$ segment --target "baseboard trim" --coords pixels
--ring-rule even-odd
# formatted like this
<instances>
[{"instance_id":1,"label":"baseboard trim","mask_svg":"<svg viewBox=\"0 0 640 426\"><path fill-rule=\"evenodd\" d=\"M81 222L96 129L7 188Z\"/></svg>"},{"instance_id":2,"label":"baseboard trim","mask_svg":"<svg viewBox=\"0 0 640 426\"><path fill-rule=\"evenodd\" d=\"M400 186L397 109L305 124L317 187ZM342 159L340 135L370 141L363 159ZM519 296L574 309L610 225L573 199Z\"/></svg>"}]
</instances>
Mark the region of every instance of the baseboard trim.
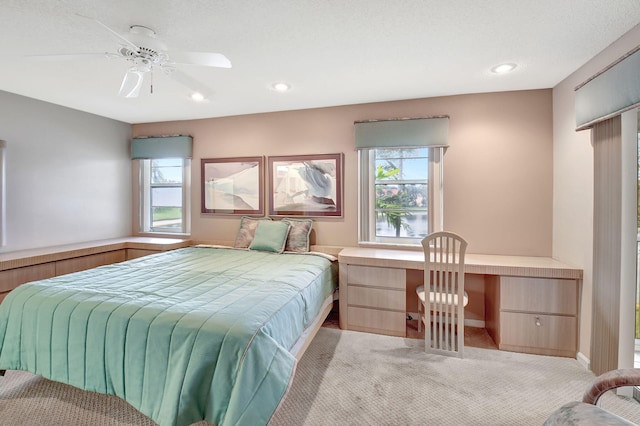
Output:
<instances>
[{"instance_id":1,"label":"baseboard trim","mask_svg":"<svg viewBox=\"0 0 640 426\"><path fill-rule=\"evenodd\" d=\"M586 357L583 353L579 352L578 351L576 358L580 365L582 365L585 369L590 370L590 359Z\"/></svg>"},{"instance_id":2,"label":"baseboard trim","mask_svg":"<svg viewBox=\"0 0 640 426\"><path fill-rule=\"evenodd\" d=\"M465 318L464 322L465 326L473 327L478 328L485 328L485 320L467 319Z\"/></svg>"}]
</instances>

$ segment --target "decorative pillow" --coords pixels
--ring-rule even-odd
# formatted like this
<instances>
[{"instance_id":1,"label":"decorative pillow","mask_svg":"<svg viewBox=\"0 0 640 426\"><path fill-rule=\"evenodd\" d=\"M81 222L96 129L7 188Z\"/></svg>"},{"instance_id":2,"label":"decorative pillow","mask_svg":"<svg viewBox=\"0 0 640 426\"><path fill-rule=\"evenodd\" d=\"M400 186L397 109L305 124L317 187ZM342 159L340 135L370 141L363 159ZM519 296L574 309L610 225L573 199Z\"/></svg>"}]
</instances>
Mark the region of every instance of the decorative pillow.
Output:
<instances>
[{"instance_id":1,"label":"decorative pillow","mask_svg":"<svg viewBox=\"0 0 640 426\"><path fill-rule=\"evenodd\" d=\"M271 221L271 218L266 217L264 218L255 218L247 216L243 216L241 219L239 230L238 230L234 244L234 248L249 248L254 237L255 232L258 225L261 221Z\"/></svg>"},{"instance_id":2,"label":"decorative pillow","mask_svg":"<svg viewBox=\"0 0 640 426\"><path fill-rule=\"evenodd\" d=\"M278 253L282 253L284 250L290 228L290 224L282 221L263 221L258 223L253 240L249 248L251 250L266 251Z\"/></svg>"},{"instance_id":3,"label":"decorative pillow","mask_svg":"<svg viewBox=\"0 0 640 426\"><path fill-rule=\"evenodd\" d=\"M308 252L310 249L310 242L309 237L312 229L313 221L310 219L285 218L281 220L290 224L291 228L287 240L285 251L300 252Z\"/></svg>"}]
</instances>

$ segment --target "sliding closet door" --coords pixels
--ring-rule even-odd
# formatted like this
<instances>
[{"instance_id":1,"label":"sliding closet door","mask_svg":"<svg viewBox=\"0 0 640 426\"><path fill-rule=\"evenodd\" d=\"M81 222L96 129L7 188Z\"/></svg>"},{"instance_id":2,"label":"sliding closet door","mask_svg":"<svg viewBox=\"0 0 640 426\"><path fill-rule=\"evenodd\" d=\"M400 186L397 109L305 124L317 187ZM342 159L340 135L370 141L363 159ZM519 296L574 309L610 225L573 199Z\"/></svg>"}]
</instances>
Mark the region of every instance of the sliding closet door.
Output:
<instances>
[{"instance_id":1,"label":"sliding closet door","mask_svg":"<svg viewBox=\"0 0 640 426\"><path fill-rule=\"evenodd\" d=\"M618 116L594 125L592 132L592 140L594 151L594 228L592 327L590 364L593 372L598 375L618 367L621 272L621 207L622 203L621 184L621 117Z\"/></svg>"}]
</instances>

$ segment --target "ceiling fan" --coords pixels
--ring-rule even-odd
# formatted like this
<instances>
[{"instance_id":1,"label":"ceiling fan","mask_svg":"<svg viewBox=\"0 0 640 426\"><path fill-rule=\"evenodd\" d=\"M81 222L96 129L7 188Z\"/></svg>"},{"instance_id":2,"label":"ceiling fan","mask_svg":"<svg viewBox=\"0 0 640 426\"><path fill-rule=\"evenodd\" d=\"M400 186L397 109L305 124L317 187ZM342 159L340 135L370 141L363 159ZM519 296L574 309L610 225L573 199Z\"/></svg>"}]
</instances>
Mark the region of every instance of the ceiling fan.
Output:
<instances>
[{"instance_id":1,"label":"ceiling fan","mask_svg":"<svg viewBox=\"0 0 640 426\"><path fill-rule=\"evenodd\" d=\"M152 78L154 71L160 71L196 93L206 96L209 91L204 85L175 67L184 64L212 67L231 68L231 62L223 54L208 52L169 51L166 45L156 37L155 31L145 26L139 25L132 25L126 35L122 35L98 20L80 15L76 15L82 18L89 19L108 31L119 41L120 46L115 53L109 53L69 55L37 55L29 57L36 59L64 59L68 60L83 59L97 56L127 60L130 66L123 78L119 91L119 95L128 98L138 97L143 83L144 78L147 74ZM151 83L151 93L153 93L153 84Z\"/></svg>"}]
</instances>

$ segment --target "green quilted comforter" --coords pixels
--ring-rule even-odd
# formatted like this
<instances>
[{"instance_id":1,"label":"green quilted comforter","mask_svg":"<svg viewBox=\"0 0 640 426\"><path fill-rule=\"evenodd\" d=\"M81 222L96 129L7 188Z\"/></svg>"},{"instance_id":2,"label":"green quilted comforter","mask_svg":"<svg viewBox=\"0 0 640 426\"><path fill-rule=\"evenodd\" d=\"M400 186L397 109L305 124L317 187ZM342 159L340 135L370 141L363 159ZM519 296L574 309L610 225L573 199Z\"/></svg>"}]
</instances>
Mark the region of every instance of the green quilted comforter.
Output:
<instances>
[{"instance_id":1,"label":"green quilted comforter","mask_svg":"<svg viewBox=\"0 0 640 426\"><path fill-rule=\"evenodd\" d=\"M161 425L188 425L203 419L215 425L259 425L267 423L283 397L294 372L296 359L289 351L305 328L320 311L322 302L335 288L337 265L326 258L309 254L277 254L229 249L190 247L22 285L10 293L0 306L0 369L24 370L86 390L119 396Z\"/></svg>"}]
</instances>

